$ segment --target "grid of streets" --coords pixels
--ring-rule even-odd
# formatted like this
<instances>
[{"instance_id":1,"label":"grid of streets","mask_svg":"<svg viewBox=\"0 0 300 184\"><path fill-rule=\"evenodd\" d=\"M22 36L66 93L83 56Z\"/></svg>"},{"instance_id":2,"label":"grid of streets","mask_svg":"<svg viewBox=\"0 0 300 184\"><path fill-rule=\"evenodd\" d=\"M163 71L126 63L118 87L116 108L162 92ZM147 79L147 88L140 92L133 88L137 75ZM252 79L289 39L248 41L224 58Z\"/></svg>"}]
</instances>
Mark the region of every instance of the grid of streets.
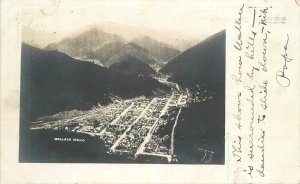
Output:
<instances>
[{"instance_id":1,"label":"grid of streets","mask_svg":"<svg viewBox=\"0 0 300 184\"><path fill-rule=\"evenodd\" d=\"M131 155L134 159L142 155L147 155L161 157L165 157L170 163L173 157L174 147L174 139L175 129L181 110L181 108L187 104L189 93L183 90L182 90L175 84L172 92L167 94L150 98L142 97L125 100L115 100L112 104L105 106L99 106L92 109L92 110L77 114L67 114L50 121L43 120L32 123L31 129L45 129L62 130L72 132L84 133L97 136L104 141L105 145L109 148L107 152L114 154L122 154ZM162 137L159 134L159 130L160 126L165 126L168 122L173 125L169 134ZM172 107L174 109L172 113L169 112Z\"/></svg>"}]
</instances>

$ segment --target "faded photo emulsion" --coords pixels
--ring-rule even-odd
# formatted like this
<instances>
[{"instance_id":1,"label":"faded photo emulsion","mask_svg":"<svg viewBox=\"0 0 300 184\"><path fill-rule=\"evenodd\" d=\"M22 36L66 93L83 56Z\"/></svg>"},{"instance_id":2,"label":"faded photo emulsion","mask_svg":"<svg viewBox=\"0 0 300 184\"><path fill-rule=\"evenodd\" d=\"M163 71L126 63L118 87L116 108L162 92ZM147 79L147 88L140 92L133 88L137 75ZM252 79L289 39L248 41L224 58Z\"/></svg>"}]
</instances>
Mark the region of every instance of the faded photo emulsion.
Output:
<instances>
[{"instance_id":1,"label":"faded photo emulsion","mask_svg":"<svg viewBox=\"0 0 300 184\"><path fill-rule=\"evenodd\" d=\"M136 6L124 2L112 3L107 2L103 5L87 8L54 6L48 9L24 8L23 13L21 57L20 117L19 162L24 163L133 163L166 164L224 164L225 124L225 54L226 36L224 14L222 8L208 6L209 2L203 1L194 5L175 3L166 3L159 7L153 5L149 2Z\"/></svg>"}]
</instances>

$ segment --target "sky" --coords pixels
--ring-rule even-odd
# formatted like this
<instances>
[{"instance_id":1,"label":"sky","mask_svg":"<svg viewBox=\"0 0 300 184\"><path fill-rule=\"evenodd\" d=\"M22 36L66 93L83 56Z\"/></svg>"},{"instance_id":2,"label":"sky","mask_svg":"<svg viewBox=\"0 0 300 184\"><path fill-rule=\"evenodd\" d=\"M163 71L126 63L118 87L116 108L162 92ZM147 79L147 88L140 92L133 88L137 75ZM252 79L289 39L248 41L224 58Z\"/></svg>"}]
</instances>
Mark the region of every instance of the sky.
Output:
<instances>
[{"instance_id":1,"label":"sky","mask_svg":"<svg viewBox=\"0 0 300 184\"><path fill-rule=\"evenodd\" d=\"M204 34L212 34L224 29L225 25L224 0L25 0L23 6L23 11L22 15L23 25L29 26L33 28L41 31L62 33L70 32L86 25L90 25L96 23L111 22L128 25L148 28L164 32L172 31L186 35L198 36Z\"/></svg>"}]
</instances>

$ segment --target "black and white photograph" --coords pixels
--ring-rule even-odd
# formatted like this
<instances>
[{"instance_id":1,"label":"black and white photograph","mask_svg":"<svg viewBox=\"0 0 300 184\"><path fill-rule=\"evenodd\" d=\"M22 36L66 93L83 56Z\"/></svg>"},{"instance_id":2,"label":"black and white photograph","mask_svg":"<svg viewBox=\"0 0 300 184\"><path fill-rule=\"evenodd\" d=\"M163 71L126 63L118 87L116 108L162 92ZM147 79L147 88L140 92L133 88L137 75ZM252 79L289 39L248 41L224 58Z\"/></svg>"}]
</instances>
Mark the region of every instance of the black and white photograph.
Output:
<instances>
[{"instance_id":1,"label":"black and white photograph","mask_svg":"<svg viewBox=\"0 0 300 184\"><path fill-rule=\"evenodd\" d=\"M134 2L120 1L104 1L95 6L87 2L85 7L75 6L69 7L56 0L52 0L47 8L24 8L22 13L21 50L19 157L20 163L100 163L123 164L200 164L224 165L225 157L225 64L226 42L225 17L222 4L211 6L209 0L189 3L165 1L158 6L151 1Z\"/></svg>"},{"instance_id":2,"label":"black and white photograph","mask_svg":"<svg viewBox=\"0 0 300 184\"><path fill-rule=\"evenodd\" d=\"M0 0L0 184L143 184L192 184L205 183L220 184L229 183L299 183L299 168L300 74L300 45L300 1L254 0L243 1L237 0L97 0Z\"/></svg>"}]
</instances>

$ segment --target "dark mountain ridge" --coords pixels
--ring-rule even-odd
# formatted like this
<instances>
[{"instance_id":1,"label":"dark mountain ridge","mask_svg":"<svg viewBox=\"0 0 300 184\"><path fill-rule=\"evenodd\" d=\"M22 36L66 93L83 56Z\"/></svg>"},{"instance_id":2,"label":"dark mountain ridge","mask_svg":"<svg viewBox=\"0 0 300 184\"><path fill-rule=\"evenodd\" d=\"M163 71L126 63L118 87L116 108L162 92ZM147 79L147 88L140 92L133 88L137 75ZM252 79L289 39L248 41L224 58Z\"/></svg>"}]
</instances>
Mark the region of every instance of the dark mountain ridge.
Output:
<instances>
[{"instance_id":1,"label":"dark mountain ridge","mask_svg":"<svg viewBox=\"0 0 300 184\"><path fill-rule=\"evenodd\" d=\"M85 62L71 58L65 54L54 51L46 51L38 49L26 44L22 44L21 75L21 115L23 120L32 120L39 116L54 114L65 110L82 109L82 110L91 108L93 105L110 103L109 95L115 95L124 98L130 98L143 95L148 96L153 94L153 91L161 91L170 89L153 78L133 75L125 75L89 62Z\"/></svg>"},{"instance_id":2,"label":"dark mountain ridge","mask_svg":"<svg viewBox=\"0 0 300 184\"><path fill-rule=\"evenodd\" d=\"M201 159L207 153L202 150L213 151L213 157L210 164L224 164L225 146L224 147L225 137L225 46L226 32L222 31L212 36L176 57L161 69L159 72L170 75L169 80L177 82L180 85L190 89L190 93L193 98L198 100L189 103L182 111L178 119L178 124L176 128L175 143L175 148L174 152L181 163L188 164L204 163Z\"/></svg>"},{"instance_id":3,"label":"dark mountain ridge","mask_svg":"<svg viewBox=\"0 0 300 184\"><path fill-rule=\"evenodd\" d=\"M149 76L156 73L157 72L153 69L147 64L133 57L129 56L125 57L121 60L111 65L109 68L122 73L125 74L134 74L138 75Z\"/></svg>"},{"instance_id":4,"label":"dark mountain ridge","mask_svg":"<svg viewBox=\"0 0 300 184\"><path fill-rule=\"evenodd\" d=\"M169 80L177 82L181 86L193 88L197 85L206 87L214 91L219 90L224 90L225 80L225 44L226 34L225 30L224 30L208 38L202 42L184 52L172 60L162 68L159 72L170 75Z\"/></svg>"}]
</instances>

